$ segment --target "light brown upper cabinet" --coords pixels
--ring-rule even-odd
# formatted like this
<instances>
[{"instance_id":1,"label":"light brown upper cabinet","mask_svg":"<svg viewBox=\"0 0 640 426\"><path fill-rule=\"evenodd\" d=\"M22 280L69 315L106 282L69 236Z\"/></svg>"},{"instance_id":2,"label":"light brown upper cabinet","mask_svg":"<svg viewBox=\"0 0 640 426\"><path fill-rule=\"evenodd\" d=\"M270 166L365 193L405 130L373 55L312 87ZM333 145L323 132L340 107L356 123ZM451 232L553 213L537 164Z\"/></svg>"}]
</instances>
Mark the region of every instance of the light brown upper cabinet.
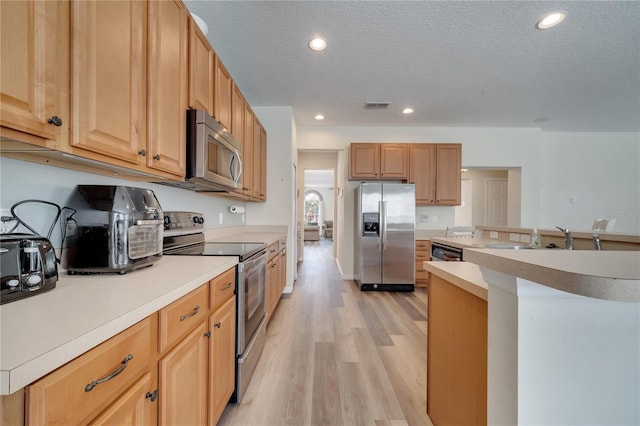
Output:
<instances>
[{"instance_id":1,"label":"light brown upper cabinet","mask_svg":"<svg viewBox=\"0 0 640 426\"><path fill-rule=\"evenodd\" d=\"M436 190L436 204L443 205L460 205L461 201L461 144L436 144L436 163L437 167Z\"/></svg>"},{"instance_id":2,"label":"light brown upper cabinet","mask_svg":"<svg viewBox=\"0 0 640 426\"><path fill-rule=\"evenodd\" d=\"M410 144L410 158L409 162L410 166L408 183L415 183L415 189L416 205L430 205L435 204L436 196L436 178L437 174L436 163L436 144Z\"/></svg>"},{"instance_id":3,"label":"light brown upper cabinet","mask_svg":"<svg viewBox=\"0 0 640 426\"><path fill-rule=\"evenodd\" d=\"M148 120L148 144L147 163L148 167L184 177L186 170L186 112L188 101L188 53L188 11L180 0L173 1L149 1L149 67Z\"/></svg>"},{"instance_id":4,"label":"light brown upper cabinet","mask_svg":"<svg viewBox=\"0 0 640 426\"><path fill-rule=\"evenodd\" d=\"M266 131L262 125L260 127L260 152L261 164L260 169L261 173L260 188L260 192L259 197L261 201L266 201L267 195L267 135Z\"/></svg>"},{"instance_id":5,"label":"light brown upper cabinet","mask_svg":"<svg viewBox=\"0 0 640 426\"><path fill-rule=\"evenodd\" d=\"M242 175L243 188L242 192L245 197L253 197L254 189L253 190L254 178L253 167L254 145L253 141L254 133L254 124L255 120L253 112L248 103L245 104L244 123L245 123L244 130L243 155L243 177Z\"/></svg>"},{"instance_id":6,"label":"light brown upper cabinet","mask_svg":"<svg viewBox=\"0 0 640 426\"><path fill-rule=\"evenodd\" d=\"M0 122L2 134L17 139L27 139L32 143L42 146L55 146L46 140L57 140L62 129L69 126L68 106L61 105L59 82L68 77L68 64L66 69L59 66L68 56L68 28L61 28L59 17L63 16L60 3L53 1L29 2L25 1L0 1L0 30L1 46L0 69ZM24 133L18 136L12 134L17 131Z\"/></svg>"},{"instance_id":7,"label":"light brown upper cabinet","mask_svg":"<svg viewBox=\"0 0 640 426\"><path fill-rule=\"evenodd\" d=\"M245 100L239 88L234 83L233 87L231 103L231 123L230 132L238 142L242 144L244 141L244 122L245 104Z\"/></svg>"},{"instance_id":8,"label":"light brown upper cabinet","mask_svg":"<svg viewBox=\"0 0 640 426\"><path fill-rule=\"evenodd\" d=\"M216 56L215 67L215 79L214 102L214 117L224 126L229 130L231 127L232 103L232 92L233 82L230 75L225 67L219 57Z\"/></svg>"},{"instance_id":9,"label":"light brown upper cabinet","mask_svg":"<svg viewBox=\"0 0 640 426\"><path fill-rule=\"evenodd\" d=\"M409 168L409 177L408 182L415 184L416 200L416 205L460 205L461 199L461 144L409 144L410 155Z\"/></svg>"},{"instance_id":10,"label":"light brown upper cabinet","mask_svg":"<svg viewBox=\"0 0 640 426\"><path fill-rule=\"evenodd\" d=\"M397 143L351 143L350 148L351 161L350 164L350 179L395 179L406 180L408 175L408 149L407 144Z\"/></svg>"},{"instance_id":11,"label":"light brown upper cabinet","mask_svg":"<svg viewBox=\"0 0 640 426\"><path fill-rule=\"evenodd\" d=\"M71 146L137 164L143 163L147 143L146 120L146 25L147 4L143 2L98 2L76 1L72 3L73 30L71 40L72 51L71 124Z\"/></svg>"},{"instance_id":12,"label":"light brown upper cabinet","mask_svg":"<svg viewBox=\"0 0 640 426\"><path fill-rule=\"evenodd\" d=\"M215 54L206 37L202 32L193 18L189 16L189 107L193 109L200 109L205 110L211 115L213 115L214 93L214 76Z\"/></svg>"}]
</instances>

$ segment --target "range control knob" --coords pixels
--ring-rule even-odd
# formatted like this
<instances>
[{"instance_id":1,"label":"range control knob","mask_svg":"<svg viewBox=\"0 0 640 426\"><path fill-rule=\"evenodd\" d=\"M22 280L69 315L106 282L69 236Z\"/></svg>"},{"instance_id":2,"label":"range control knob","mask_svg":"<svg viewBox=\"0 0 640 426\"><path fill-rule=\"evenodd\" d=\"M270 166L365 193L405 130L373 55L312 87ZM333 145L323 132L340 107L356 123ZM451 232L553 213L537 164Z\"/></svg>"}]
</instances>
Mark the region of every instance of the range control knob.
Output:
<instances>
[{"instance_id":1,"label":"range control knob","mask_svg":"<svg viewBox=\"0 0 640 426\"><path fill-rule=\"evenodd\" d=\"M27 279L27 285L30 286L35 286L41 283L42 279L40 275L30 275Z\"/></svg>"},{"instance_id":2,"label":"range control knob","mask_svg":"<svg viewBox=\"0 0 640 426\"><path fill-rule=\"evenodd\" d=\"M197 224L203 224L204 222L204 218L200 216L194 216L193 218L193 222Z\"/></svg>"},{"instance_id":3,"label":"range control knob","mask_svg":"<svg viewBox=\"0 0 640 426\"><path fill-rule=\"evenodd\" d=\"M11 279L6 283L8 287L12 289L19 286L19 280L15 279Z\"/></svg>"}]
</instances>

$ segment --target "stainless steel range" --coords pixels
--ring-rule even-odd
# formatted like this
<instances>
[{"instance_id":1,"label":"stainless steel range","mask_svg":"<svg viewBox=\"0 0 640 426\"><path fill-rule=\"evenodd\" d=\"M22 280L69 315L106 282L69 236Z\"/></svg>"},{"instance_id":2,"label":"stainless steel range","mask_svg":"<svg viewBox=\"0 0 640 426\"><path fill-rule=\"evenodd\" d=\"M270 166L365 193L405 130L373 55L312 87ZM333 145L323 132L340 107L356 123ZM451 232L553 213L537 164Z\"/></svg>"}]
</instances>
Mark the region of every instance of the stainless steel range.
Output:
<instances>
[{"instance_id":1,"label":"stainless steel range","mask_svg":"<svg viewBox=\"0 0 640 426\"><path fill-rule=\"evenodd\" d=\"M204 239L202 214L189 212L164 212L164 222L163 255L237 256L239 260L236 277L237 301L236 388L231 402L240 402L252 376L266 341L265 307L266 301L266 245L262 243L232 242L208 242Z\"/></svg>"}]
</instances>

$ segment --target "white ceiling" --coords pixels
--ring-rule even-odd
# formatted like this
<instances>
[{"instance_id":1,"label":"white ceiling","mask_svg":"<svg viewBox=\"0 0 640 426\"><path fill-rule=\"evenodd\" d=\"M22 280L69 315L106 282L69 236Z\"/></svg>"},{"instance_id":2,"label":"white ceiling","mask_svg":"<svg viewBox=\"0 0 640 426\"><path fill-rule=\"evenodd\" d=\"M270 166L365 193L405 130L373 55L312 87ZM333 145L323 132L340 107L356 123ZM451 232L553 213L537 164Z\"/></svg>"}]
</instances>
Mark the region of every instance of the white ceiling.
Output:
<instances>
[{"instance_id":1,"label":"white ceiling","mask_svg":"<svg viewBox=\"0 0 640 426\"><path fill-rule=\"evenodd\" d=\"M551 131L640 131L640 1L574 1L552 2L530 1L188 1L184 4L207 23L209 40L245 96L252 106L292 106L297 126L433 126L456 127L533 127ZM535 22L548 12L559 10L567 14L565 21L557 27L543 31L534 29ZM329 47L322 53L312 52L306 44L315 35L325 36ZM387 110L364 110L365 102L391 102ZM408 117L399 113L404 106L412 106L416 112ZM321 123L312 118L322 112L327 118Z\"/></svg>"}]
</instances>

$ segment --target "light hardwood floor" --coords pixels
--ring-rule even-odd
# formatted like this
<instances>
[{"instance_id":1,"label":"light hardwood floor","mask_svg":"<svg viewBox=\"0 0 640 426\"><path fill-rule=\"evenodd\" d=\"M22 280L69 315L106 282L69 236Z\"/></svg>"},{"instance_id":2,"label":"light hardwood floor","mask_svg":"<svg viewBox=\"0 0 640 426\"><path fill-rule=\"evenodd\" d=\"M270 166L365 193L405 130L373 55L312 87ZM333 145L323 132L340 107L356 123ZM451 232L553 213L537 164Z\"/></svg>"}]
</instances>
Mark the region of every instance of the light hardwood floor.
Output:
<instances>
[{"instance_id":1,"label":"light hardwood floor","mask_svg":"<svg viewBox=\"0 0 640 426\"><path fill-rule=\"evenodd\" d=\"M241 404L229 404L220 421L219 425L376 425L432 425L426 413L426 289L418 289L413 293L361 292L353 281L342 281L335 263L331 257L331 240L305 242L304 262L299 267L297 281L292 294L283 296L269 324L266 346Z\"/></svg>"}]
</instances>

